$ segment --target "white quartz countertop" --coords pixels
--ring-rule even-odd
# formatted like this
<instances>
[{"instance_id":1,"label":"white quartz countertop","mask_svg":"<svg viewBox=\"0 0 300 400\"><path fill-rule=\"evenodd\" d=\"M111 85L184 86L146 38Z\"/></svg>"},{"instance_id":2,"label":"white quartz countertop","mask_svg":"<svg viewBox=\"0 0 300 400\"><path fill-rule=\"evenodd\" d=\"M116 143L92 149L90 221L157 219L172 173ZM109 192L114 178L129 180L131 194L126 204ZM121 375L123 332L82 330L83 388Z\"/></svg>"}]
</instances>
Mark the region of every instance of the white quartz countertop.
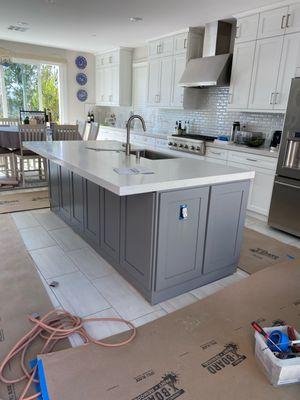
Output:
<instances>
[{"instance_id":1,"label":"white quartz countertop","mask_svg":"<svg viewBox=\"0 0 300 400\"><path fill-rule=\"evenodd\" d=\"M51 160L85 178L120 196L143 193L201 186L252 179L254 178L254 171L248 171L189 158L180 158L157 160L150 160L141 157L139 163L134 155L127 157L124 152L124 148L120 142L114 141L59 141L55 142L26 142L25 147L46 158ZM122 168L127 167L132 168L138 166L145 167L154 172L153 174L121 175L115 172L113 168ZM133 149L144 149L144 147L133 146ZM87 149L91 147L98 150Z\"/></svg>"}]
</instances>

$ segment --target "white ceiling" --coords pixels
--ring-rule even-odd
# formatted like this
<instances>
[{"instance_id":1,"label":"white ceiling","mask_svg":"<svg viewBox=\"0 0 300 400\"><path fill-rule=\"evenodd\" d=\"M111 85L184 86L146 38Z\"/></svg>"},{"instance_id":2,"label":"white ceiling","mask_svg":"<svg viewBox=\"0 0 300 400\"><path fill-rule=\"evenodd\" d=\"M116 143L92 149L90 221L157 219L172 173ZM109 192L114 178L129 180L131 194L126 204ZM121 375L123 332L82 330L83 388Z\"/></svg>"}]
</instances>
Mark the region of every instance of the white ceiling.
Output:
<instances>
[{"instance_id":1,"label":"white ceiling","mask_svg":"<svg viewBox=\"0 0 300 400\"><path fill-rule=\"evenodd\" d=\"M227 18L238 12L273 3L273 0L140 0L0 0L0 39L43 45L76 50L95 52L121 46L134 46L142 45L148 39L183 29L190 26L202 26L206 23L219 19ZM21 22L29 23L29 30L25 32L17 32L6 29L10 24L15 25ZM133 16L143 17L143 21L138 23L129 22L129 18Z\"/></svg>"}]
</instances>

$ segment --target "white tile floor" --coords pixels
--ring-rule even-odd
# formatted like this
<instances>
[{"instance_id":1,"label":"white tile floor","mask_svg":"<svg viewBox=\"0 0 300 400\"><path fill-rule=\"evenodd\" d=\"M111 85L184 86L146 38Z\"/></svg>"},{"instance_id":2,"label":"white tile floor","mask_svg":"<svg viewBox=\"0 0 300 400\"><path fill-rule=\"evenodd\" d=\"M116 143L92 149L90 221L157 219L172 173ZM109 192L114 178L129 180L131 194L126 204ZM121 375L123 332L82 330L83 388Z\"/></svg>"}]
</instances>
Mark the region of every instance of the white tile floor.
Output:
<instances>
[{"instance_id":1,"label":"white tile floor","mask_svg":"<svg viewBox=\"0 0 300 400\"><path fill-rule=\"evenodd\" d=\"M27 248L36 266L42 281L46 288L54 307L62 307L82 317L120 317L130 320L137 326L147 323L190 304L248 276L245 272L239 270L233 275L156 305L152 306L99 255L85 242L48 209L14 213L12 216ZM257 231L300 248L300 239L269 228L263 221L250 217L246 220L246 226ZM87 329L92 336L100 339L128 329L126 325L112 322L111 323L87 324ZM80 338L73 336L72 345L77 345L81 343ZM49 283L54 280L58 282L58 287L50 287Z\"/></svg>"}]
</instances>

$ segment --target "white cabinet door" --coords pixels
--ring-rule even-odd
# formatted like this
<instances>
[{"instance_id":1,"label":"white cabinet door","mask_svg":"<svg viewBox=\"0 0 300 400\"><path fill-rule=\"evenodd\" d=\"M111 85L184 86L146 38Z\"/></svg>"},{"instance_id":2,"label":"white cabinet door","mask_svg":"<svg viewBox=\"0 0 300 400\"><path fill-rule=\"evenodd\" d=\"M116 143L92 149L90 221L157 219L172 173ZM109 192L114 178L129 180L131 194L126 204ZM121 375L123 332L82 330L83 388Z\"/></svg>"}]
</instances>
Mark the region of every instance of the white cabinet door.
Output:
<instances>
[{"instance_id":1,"label":"white cabinet door","mask_svg":"<svg viewBox=\"0 0 300 400\"><path fill-rule=\"evenodd\" d=\"M244 17L237 20L236 31L236 38L235 42L237 43L255 40L257 38L257 34L259 21L259 14L256 14Z\"/></svg>"},{"instance_id":2,"label":"white cabinet door","mask_svg":"<svg viewBox=\"0 0 300 400\"><path fill-rule=\"evenodd\" d=\"M117 65L110 68L110 96L109 100L112 105L118 105L119 103L119 78L118 80L119 74L119 66Z\"/></svg>"},{"instance_id":3,"label":"white cabinet door","mask_svg":"<svg viewBox=\"0 0 300 400\"><path fill-rule=\"evenodd\" d=\"M95 92L96 100L96 104L99 105L100 105L103 100L104 93L103 88L104 79L103 78L103 69L99 68L97 68L96 71L96 94Z\"/></svg>"},{"instance_id":4,"label":"white cabinet door","mask_svg":"<svg viewBox=\"0 0 300 400\"><path fill-rule=\"evenodd\" d=\"M252 78L249 101L249 109L265 110L269 110L273 109L274 95L275 94L279 68L281 57L283 41L283 36L279 36L266 39L258 40L256 46Z\"/></svg>"},{"instance_id":5,"label":"white cabinet door","mask_svg":"<svg viewBox=\"0 0 300 400\"><path fill-rule=\"evenodd\" d=\"M159 101L159 105L165 107L170 106L171 96L172 74L173 62L173 58L172 56L170 57L163 57L161 60L161 73L160 86Z\"/></svg>"},{"instance_id":6,"label":"white cabinet door","mask_svg":"<svg viewBox=\"0 0 300 400\"><path fill-rule=\"evenodd\" d=\"M188 32L180 34L179 34L174 37L174 54L186 53L184 54L186 54L188 42Z\"/></svg>"},{"instance_id":7,"label":"white cabinet door","mask_svg":"<svg viewBox=\"0 0 300 400\"><path fill-rule=\"evenodd\" d=\"M235 45L233 59L231 79L230 85L228 109L246 109L248 106L249 94L250 90L254 58L256 41L250 41L252 42L238 43Z\"/></svg>"},{"instance_id":8,"label":"white cabinet door","mask_svg":"<svg viewBox=\"0 0 300 400\"><path fill-rule=\"evenodd\" d=\"M161 42L159 49L160 55L163 56L168 56L173 54L174 46L174 38L172 35L171 37L167 37L162 39Z\"/></svg>"},{"instance_id":9,"label":"white cabinet door","mask_svg":"<svg viewBox=\"0 0 300 400\"><path fill-rule=\"evenodd\" d=\"M300 32L289 35L284 36L283 48L280 66L279 72L276 92L274 102L274 110L280 110L285 111L287 106L291 82L291 79L295 77L296 72L296 68L300 66L299 60L300 46Z\"/></svg>"},{"instance_id":10,"label":"white cabinet door","mask_svg":"<svg viewBox=\"0 0 300 400\"><path fill-rule=\"evenodd\" d=\"M259 168L255 167L255 177L253 183L252 190L250 195L249 204L248 208L252 211L262 214L266 216L268 215L269 211L272 194L274 179L275 175L274 172Z\"/></svg>"},{"instance_id":11,"label":"white cabinet door","mask_svg":"<svg viewBox=\"0 0 300 400\"><path fill-rule=\"evenodd\" d=\"M160 56L160 54L159 50L161 45L161 41L160 40L156 40L148 43L148 54L149 58L156 57Z\"/></svg>"},{"instance_id":12,"label":"white cabinet door","mask_svg":"<svg viewBox=\"0 0 300 400\"><path fill-rule=\"evenodd\" d=\"M160 100L160 92L161 70L161 61L158 57L149 61L148 84L148 104L153 106L157 106Z\"/></svg>"},{"instance_id":13,"label":"white cabinet door","mask_svg":"<svg viewBox=\"0 0 300 400\"><path fill-rule=\"evenodd\" d=\"M271 37L279 35L283 35L285 32L287 15L288 13L288 7L282 7L262 12L260 15L259 25L258 32L258 38L264 38Z\"/></svg>"},{"instance_id":14,"label":"white cabinet door","mask_svg":"<svg viewBox=\"0 0 300 400\"><path fill-rule=\"evenodd\" d=\"M172 55L173 53L174 41L174 37L172 36L153 41L149 42L148 47L148 52L149 58L165 56Z\"/></svg>"},{"instance_id":15,"label":"white cabinet door","mask_svg":"<svg viewBox=\"0 0 300 400\"><path fill-rule=\"evenodd\" d=\"M289 33L300 32L300 3L296 3L289 6L286 24L286 33Z\"/></svg>"},{"instance_id":16,"label":"white cabinet door","mask_svg":"<svg viewBox=\"0 0 300 400\"><path fill-rule=\"evenodd\" d=\"M249 194L248 204L247 208L250 210L266 216L268 216L272 194L275 172L273 171L257 167L250 166L230 161L226 165L248 170L255 171L255 178L251 182Z\"/></svg>"},{"instance_id":17,"label":"white cabinet door","mask_svg":"<svg viewBox=\"0 0 300 400\"><path fill-rule=\"evenodd\" d=\"M147 83L148 66L146 62L144 63L140 63L133 66L133 90L132 88L133 104L134 106L138 106L145 105L147 102L147 89L148 81Z\"/></svg>"},{"instance_id":18,"label":"white cabinet door","mask_svg":"<svg viewBox=\"0 0 300 400\"><path fill-rule=\"evenodd\" d=\"M181 54L176 56L175 55L173 62L173 78L172 85L171 102L171 106L174 107L182 107L183 105L183 98L184 88L178 85L179 81L180 80L186 66L186 54Z\"/></svg>"}]
</instances>

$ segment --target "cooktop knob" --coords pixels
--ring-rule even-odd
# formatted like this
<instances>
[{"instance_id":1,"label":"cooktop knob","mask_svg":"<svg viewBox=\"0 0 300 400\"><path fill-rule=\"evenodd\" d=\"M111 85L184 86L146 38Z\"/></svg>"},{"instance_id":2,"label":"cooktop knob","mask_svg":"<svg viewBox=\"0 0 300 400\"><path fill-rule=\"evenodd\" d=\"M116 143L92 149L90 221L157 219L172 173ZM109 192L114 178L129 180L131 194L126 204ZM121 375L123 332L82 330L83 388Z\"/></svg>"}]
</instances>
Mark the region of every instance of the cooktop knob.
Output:
<instances>
[{"instance_id":1,"label":"cooktop knob","mask_svg":"<svg viewBox=\"0 0 300 400\"><path fill-rule=\"evenodd\" d=\"M190 148L191 150L195 150L195 146L191 146Z\"/></svg>"},{"instance_id":2,"label":"cooktop knob","mask_svg":"<svg viewBox=\"0 0 300 400\"><path fill-rule=\"evenodd\" d=\"M179 144L179 147L182 148L183 146L183 144Z\"/></svg>"},{"instance_id":3,"label":"cooktop knob","mask_svg":"<svg viewBox=\"0 0 300 400\"><path fill-rule=\"evenodd\" d=\"M173 142L168 142L168 145L171 146L173 145Z\"/></svg>"},{"instance_id":4,"label":"cooktop knob","mask_svg":"<svg viewBox=\"0 0 300 400\"><path fill-rule=\"evenodd\" d=\"M185 145L184 148L187 149L190 147L187 145Z\"/></svg>"}]
</instances>

